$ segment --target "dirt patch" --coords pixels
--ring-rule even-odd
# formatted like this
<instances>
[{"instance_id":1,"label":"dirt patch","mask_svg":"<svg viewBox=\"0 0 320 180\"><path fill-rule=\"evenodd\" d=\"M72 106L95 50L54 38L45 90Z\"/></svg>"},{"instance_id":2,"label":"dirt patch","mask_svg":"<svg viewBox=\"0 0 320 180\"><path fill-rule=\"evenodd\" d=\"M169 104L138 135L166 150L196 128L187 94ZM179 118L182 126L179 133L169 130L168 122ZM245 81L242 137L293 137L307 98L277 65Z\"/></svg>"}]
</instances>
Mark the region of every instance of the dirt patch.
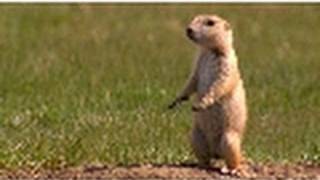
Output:
<instances>
[{"instance_id":1,"label":"dirt patch","mask_svg":"<svg viewBox=\"0 0 320 180\"><path fill-rule=\"evenodd\" d=\"M123 178L138 178L181 178L185 179L190 178L223 179L238 179L235 177L225 175L220 172L220 168L211 168L209 169L199 168L194 164L183 164L181 165L143 165L121 166L114 167L102 166L89 166L74 168L66 168L54 170L24 170L12 171L0 170L0 179L34 178L57 179L92 179ZM256 178L275 179L299 178L320 180L320 165L304 164L281 164L283 165L275 164L253 164L247 166L249 172L253 174Z\"/></svg>"}]
</instances>

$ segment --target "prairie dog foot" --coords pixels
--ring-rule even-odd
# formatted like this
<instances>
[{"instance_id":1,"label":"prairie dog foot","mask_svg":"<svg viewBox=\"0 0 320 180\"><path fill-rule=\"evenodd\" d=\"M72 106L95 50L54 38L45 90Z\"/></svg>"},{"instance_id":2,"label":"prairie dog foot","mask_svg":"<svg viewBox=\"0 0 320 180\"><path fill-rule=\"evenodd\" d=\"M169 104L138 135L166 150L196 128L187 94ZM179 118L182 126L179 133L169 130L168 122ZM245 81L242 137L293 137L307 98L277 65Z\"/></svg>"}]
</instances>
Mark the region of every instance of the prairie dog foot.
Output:
<instances>
[{"instance_id":1,"label":"prairie dog foot","mask_svg":"<svg viewBox=\"0 0 320 180\"><path fill-rule=\"evenodd\" d=\"M247 169L242 167L241 168L231 169L226 168L228 167L225 167L221 168L221 174L225 175L236 176L234 177L248 178L252 178L256 177L256 175L252 173L250 173Z\"/></svg>"}]
</instances>

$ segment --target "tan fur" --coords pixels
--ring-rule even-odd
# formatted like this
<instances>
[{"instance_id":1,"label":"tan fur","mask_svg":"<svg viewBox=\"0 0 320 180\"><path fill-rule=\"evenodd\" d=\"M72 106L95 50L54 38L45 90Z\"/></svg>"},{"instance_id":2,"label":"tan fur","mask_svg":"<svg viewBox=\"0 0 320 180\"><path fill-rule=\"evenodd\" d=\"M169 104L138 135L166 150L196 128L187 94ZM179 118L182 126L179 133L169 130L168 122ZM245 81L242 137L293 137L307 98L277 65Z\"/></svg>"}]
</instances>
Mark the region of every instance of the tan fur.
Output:
<instances>
[{"instance_id":1,"label":"tan fur","mask_svg":"<svg viewBox=\"0 0 320 180\"><path fill-rule=\"evenodd\" d=\"M170 108L185 100L194 93L196 94L193 110L195 110L191 142L195 154L201 165L208 165L211 159L221 158L225 160L229 169L234 170L240 168L241 156L241 140L244 132L247 115L247 111L243 84L238 67L237 57L234 50L232 42L232 31L228 22L218 16L212 15L200 15L195 17L188 27L190 31L188 35L199 47L199 54L194 63L193 70L184 88ZM213 21L214 25L211 26L209 21Z\"/></svg>"}]
</instances>

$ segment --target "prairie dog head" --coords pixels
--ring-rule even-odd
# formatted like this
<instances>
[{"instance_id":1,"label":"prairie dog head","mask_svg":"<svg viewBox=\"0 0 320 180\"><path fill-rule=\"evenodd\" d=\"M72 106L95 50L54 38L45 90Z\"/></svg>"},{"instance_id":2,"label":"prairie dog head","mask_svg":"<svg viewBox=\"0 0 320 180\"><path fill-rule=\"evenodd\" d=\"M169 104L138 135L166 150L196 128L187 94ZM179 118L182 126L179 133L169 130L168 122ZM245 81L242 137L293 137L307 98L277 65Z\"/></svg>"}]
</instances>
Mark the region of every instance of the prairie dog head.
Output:
<instances>
[{"instance_id":1,"label":"prairie dog head","mask_svg":"<svg viewBox=\"0 0 320 180\"><path fill-rule=\"evenodd\" d=\"M201 47L206 49L217 50L222 52L222 53L230 48L232 48L232 31L230 26L228 22L220 17L215 15L197 15L191 22L188 26L186 30L186 34L190 39Z\"/></svg>"}]
</instances>

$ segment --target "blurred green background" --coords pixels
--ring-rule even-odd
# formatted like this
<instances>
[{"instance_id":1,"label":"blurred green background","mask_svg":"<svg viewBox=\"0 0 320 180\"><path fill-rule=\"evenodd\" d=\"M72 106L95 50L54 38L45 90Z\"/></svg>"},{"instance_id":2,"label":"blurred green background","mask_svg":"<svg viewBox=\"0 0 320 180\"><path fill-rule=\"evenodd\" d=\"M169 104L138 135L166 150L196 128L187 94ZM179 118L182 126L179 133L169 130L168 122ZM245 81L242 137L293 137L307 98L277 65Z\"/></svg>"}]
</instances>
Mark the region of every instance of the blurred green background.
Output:
<instances>
[{"instance_id":1,"label":"blurred green background","mask_svg":"<svg viewBox=\"0 0 320 180\"><path fill-rule=\"evenodd\" d=\"M191 119L190 102L173 111L167 111L166 107L182 87L190 71L191 63L197 48L184 36L185 27L196 14L217 14L230 21L234 30L235 44L246 88L250 114L244 144L244 149L247 156L255 161L296 161L305 160L320 161L320 108L320 6L251 4L234 5L218 4L117 4L31 5L0 5L0 167L12 168L29 166L44 167L56 167L65 165L78 166L86 164L97 164L178 163L195 161L188 142L188 133L191 127Z\"/></svg>"}]
</instances>

